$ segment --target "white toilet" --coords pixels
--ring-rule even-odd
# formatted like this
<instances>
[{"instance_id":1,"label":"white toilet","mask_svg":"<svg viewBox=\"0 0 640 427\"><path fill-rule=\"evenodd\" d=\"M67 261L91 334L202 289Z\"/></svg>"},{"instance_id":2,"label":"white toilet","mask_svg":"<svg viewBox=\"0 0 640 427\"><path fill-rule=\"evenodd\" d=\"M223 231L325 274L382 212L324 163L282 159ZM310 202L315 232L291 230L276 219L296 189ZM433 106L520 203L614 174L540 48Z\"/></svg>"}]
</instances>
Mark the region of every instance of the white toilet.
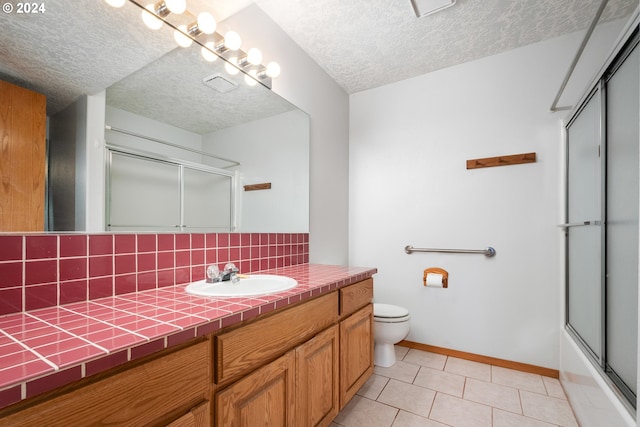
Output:
<instances>
[{"instance_id":1,"label":"white toilet","mask_svg":"<svg viewBox=\"0 0 640 427\"><path fill-rule=\"evenodd\" d=\"M396 358L394 345L405 338L408 334L409 330L409 311L403 307L387 304L373 303L374 321L374 364L381 367L390 367L396 363Z\"/></svg>"}]
</instances>

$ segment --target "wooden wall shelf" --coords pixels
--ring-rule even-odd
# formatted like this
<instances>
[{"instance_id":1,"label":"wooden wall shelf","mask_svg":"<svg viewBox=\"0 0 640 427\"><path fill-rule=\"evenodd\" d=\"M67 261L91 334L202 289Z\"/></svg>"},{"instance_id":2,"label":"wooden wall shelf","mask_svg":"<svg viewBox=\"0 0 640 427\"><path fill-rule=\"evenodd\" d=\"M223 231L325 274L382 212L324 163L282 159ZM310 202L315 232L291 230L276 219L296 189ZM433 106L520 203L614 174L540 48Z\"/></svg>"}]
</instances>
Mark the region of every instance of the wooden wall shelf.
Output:
<instances>
[{"instance_id":1,"label":"wooden wall shelf","mask_svg":"<svg viewBox=\"0 0 640 427\"><path fill-rule=\"evenodd\" d=\"M245 191L249 191L262 190L271 189L271 183L259 183L261 184L245 185L244 184L244 189Z\"/></svg>"},{"instance_id":2,"label":"wooden wall shelf","mask_svg":"<svg viewBox=\"0 0 640 427\"><path fill-rule=\"evenodd\" d=\"M536 152L527 153L512 155L475 159L467 160L466 168L471 169L491 167L512 165L536 162Z\"/></svg>"}]
</instances>

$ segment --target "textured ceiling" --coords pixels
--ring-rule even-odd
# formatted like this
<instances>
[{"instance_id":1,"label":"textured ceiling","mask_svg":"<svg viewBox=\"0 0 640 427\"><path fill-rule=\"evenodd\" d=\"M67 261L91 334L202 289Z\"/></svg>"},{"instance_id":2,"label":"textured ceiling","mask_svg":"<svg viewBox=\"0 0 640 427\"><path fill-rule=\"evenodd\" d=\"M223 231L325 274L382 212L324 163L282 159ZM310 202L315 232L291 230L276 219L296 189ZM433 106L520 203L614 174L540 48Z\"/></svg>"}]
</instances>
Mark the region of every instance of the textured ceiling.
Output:
<instances>
[{"instance_id":1,"label":"textured ceiling","mask_svg":"<svg viewBox=\"0 0 640 427\"><path fill-rule=\"evenodd\" d=\"M211 103L216 93L201 84L202 78L216 72L215 64L203 68L202 61L189 63L185 57L193 54L176 48L170 29L154 32L141 25L139 8L129 3L124 8L114 9L102 1L55 0L46 3L46 13L36 15L0 14L0 78L28 87L47 95L49 115L59 111L84 94L93 94L115 85L108 93L108 99L114 105L200 132L212 131L233 122L237 123L258 118L259 112L277 112L291 107L265 88L272 98L258 98L239 82L240 88L208 105L195 103L192 110L175 109L177 100L207 98ZM349 93L379 86L586 28L601 0L457 0L456 5L441 12L422 18L415 17L409 0L256 0L255 2ZM219 21L250 4L252 0L188 0L189 10L195 13L209 9ZM628 16L635 8L639 0L610 0L604 15L607 20ZM153 80L151 63L158 60L161 81ZM253 107L241 110L249 102ZM161 67L171 67L169 74ZM182 82L180 76L189 77Z\"/></svg>"},{"instance_id":2,"label":"textured ceiling","mask_svg":"<svg viewBox=\"0 0 640 427\"><path fill-rule=\"evenodd\" d=\"M340 85L349 93L365 90L494 54L587 28L602 0L458 0L453 7L423 18L416 18L409 0L255 0L257 4ZM639 0L610 0L602 19L609 20L631 15Z\"/></svg>"},{"instance_id":3,"label":"textured ceiling","mask_svg":"<svg viewBox=\"0 0 640 427\"><path fill-rule=\"evenodd\" d=\"M246 84L242 75L231 77L224 71L224 62L220 59L212 63L202 60L199 46L195 45L187 49L176 47L172 30L166 26L158 31L151 31L141 23L140 8L130 3L119 9L112 8L102 0L94 0L80 3L76 0L57 0L46 4L46 12L38 15L24 15L0 13L0 78L47 95L47 114L55 114L85 94L93 95L107 88L107 101L109 105L201 134L252 121L293 109L292 105L261 85L251 87ZM213 9L209 0L188 0L189 10L195 14L204 10L211 10L220 20L247 5L247 1L219 1ZM204 86L202 79L217 72L236 82L239 88L225 95ZM194 17L183 17L176 24L185 23Z\"/></svg>"}]
</instances>

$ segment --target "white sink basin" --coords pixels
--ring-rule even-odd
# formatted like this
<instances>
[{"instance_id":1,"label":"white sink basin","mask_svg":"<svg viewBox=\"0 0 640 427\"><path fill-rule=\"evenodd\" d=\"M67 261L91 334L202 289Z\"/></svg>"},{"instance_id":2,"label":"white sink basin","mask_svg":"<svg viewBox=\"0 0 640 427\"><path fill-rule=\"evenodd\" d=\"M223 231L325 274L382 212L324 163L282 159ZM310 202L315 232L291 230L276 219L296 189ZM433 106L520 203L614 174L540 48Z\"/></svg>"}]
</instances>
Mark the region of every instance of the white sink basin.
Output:
<instances>
[{"instance_id":1,"label":"white sink basin","mask_svg":"<svg viewBox=\"0 0 640 427\"><path fill-rule=\"evenodd\" d=\"M252 296L265 294L276 293L296 287L298 284L297 280L285 276L262 274L244 276L238 283L231 283L231 281L212 283L206 283L205 279L189 284L186 288L186 292L194 295L216 297L233 297Z\"/></svg>"}]
</instances>

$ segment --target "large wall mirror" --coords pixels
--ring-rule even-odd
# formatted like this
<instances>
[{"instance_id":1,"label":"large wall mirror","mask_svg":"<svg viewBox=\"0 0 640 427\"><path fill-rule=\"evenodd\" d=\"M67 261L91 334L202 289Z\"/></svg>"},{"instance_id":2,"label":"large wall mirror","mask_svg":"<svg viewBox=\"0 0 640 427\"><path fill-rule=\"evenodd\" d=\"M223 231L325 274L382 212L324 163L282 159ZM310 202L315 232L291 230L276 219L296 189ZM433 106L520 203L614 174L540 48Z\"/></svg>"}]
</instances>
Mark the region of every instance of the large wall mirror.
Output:
<instances>
[{"instance_id":1,"label":"large wall mirror","mask_svg":"<svg viewBox=\"0 0 640 427\"><path fill-rule=\"evenodd\" d=\"M303 112L271 91L266 85L229 66L222 57L204 56L198 43L185 48L176 46L173 29L168 24L155 31L143 25L140 6L128 0L122 8L113 8L102 0L79 3L75 0L61 0L46 3L44 12L28 14L6 13L0 15L0 79L43 94L47 97L48 183L45 228L51 231L226 231L257 232L308 232L309 202L309 117ZM219 19L218 31L227 31L224 18L237 13L234 19L241 18L242 10L229 9L230 1L187 0L188 13L210 12ZM269 190L245 191L256 184L270 184Z\"/></svg>"}]
</instances>

